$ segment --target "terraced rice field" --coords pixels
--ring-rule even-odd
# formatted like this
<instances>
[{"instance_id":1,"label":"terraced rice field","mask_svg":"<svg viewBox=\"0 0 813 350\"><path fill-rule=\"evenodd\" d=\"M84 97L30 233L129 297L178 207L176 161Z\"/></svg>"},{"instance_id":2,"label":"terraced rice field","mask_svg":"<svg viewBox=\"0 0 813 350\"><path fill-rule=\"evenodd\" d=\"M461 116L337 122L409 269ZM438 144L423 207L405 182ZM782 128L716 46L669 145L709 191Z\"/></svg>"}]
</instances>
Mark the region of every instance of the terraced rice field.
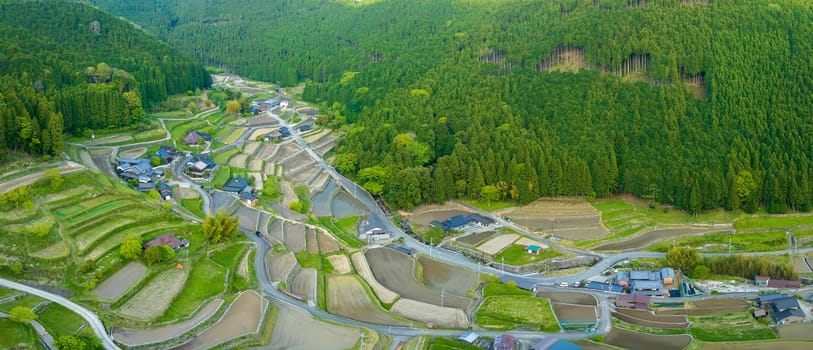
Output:
<instances>
[{"instance_id":1,"label":"terraced rice field","mask_svg":"<svg viewBox=\"0 0 813 350\"><path fill-rule=\"evenodd\" d=\"M609 232L601 225L601 213L585 200L577 200L538 200L526 206L508 209L500 212L500 215L510 217L516 224L525 226L534 231L543 231L565 239L576 241L595 239L607 236Z\"/></svg>"},{"instance_id":2,"label":"terraced rice field","mask_svg":"<svg viewBox=\"0 0 813 350\"><path fill-rule=\"evenodd\" d=\"M308 253L314 254L319 253L319 247L316 235L316 232L312 229L307 227L306 232L306 245Z\"/></svg>"},{"instance_id":3,"label":"terraced rice field","mask_svg":"<svg viewBox=\"0 0 813 350\"><path fill-rule=\"evenodd\" d=\"M692 302L695 308L680 309L656 310L656 315L681 315L696 316L711 315L729 313L742 312L748 309L749 305L746 301L735 299L711 299L707 300L700 300Z\"/></svg>"},{"instance_id":4,"label":"terraced rice field","mask_svg":"<svg viewBox=\"0 0 813 350\"><path fill-rule=\"evenodd\" d=\"M478 281L478 277L476 272L457 266L444 263L421 255L417 260L422 268L422 277L424 282L429 286L435 289L444 289L446 293L449 293L461 296L466 296L468 291L473 289Z\"/></svg>"},{"instance_id":5,"label":"terraced rice field","mask_svg":"<svg viewBox=\"0 0 813 350\"><path fill-rule=\"evenodd\" d=\"M279 313L275 323L271 339L266 349L284 349L297 350L320 349L348 349L353 348L359 338L360 331L358 329L320 321L314 318L309 314L302 310L284 303L275 303L279 309Z\"/></svg>"},{"instance_id":6,"label":"terraced rice field","mask_svg":"<svg viewBox=\"0 0 813 350\"><path fill-rule=\"evenodd\" d=\"M431 304L437 305L441 305L441 291L426 287L414 278L414 260L405 254L390 248L376 248L367 250L365 254L376 280L388 288L400 294L403 298L407 298ZM443 306L466 309L471 301L469 298L446 294L443 299Z\"/></svg>"},{"instance_id":7,"label":"terraced rice field","mask_svg":"<svg viewBox=\"0 0 813 350\"><path fill-rule=\"evenodd\" d=\"M139 262L132 262L101 283L94 289L93 293L103 300L116 300L130 288L141 280L145 275L147 271L147 267Z\"/></svg>"},{"instance_id":8,"label":"terraced rice field","mask_svg":"<svg viewBox=\"0 0 813 350\"><path fill-rule=\"evenodd\" d=\"M500 233L493 231L483 231L479 232L457 239L456 241L469 246L476 246L494 237Z\"/></svg>"},{"instance_id":9,"label":"terraced rice field","mask_svg":"<svg viewBox=\"0 0 813 350\"><path fill-rule=\"evenodd\" d=\"M195 337L189 342L178 348L186 350L197 349L208 349L234 338L247 334L257 333L261 324L269 303L268 301L253 291L248 291L243 293L229 306L227 311L218 322Z\"/></svg>"},{"instance_id":10,"label":"terraced rice field","mask_svg":"<svg viewBox=\"0 0 813 350\"><path fill-rule=\"evenodd\" d=\"M591 295L586 293L570 292L537 292L536 296L542 298L548 299L552 302L564 303L571 304L579 305L596 306L598 301Z\"/></svg>"},{"instance_id":11,"label":"terraced rice field","mask_svg":"<svg viewBox=\"0 0 813 350\"><path fill-rule=\"evenodd\" d=\"M275 220L275 221L269 223L267 230L270 236L278 242L283 242L283 222L280 220Z\"/></svg>"},{"instance_id":12,"label":"terraced rice field","mask_svg":"<svg viewBox=\"0 0 813 350\"><path fill-rule=\"evenodd\" d=\"M300 270L291 286L291 292L296 295L308 300L316 300L316 283L317 273L315 269L311 268L306 268Z\"/></svg>"},{"instance_id":13,"label":"terraced rice field","mask_svg":"<svg viewBox=\"0 0 813 350\"><path fill-rule=\"evenodd\" d=\"M330 313L346 317L352 319L377 324L402 326L410 324L390 315L370 299L360 281L354 276L339 276L333 275L328 278L328 309Z\"/></svg>"},{"instance_id":14,"label":"terraced rice field","mask_svg":"<svg viewBox=\"0 0 813 350\"><path fill-rule=\"evenodd\" d=\"M269 252L269 254L266 259L266 263L269 274L269 278L273 281L284 281L288 279L288 274L293 266L297 263L293 254L287 253L288 254L275 255Z\"/></svg>"},{"instance_id":15,"label":"terraced rice field","mask_svg":"<svg viewBox=\"0 0 813 350\"><path fill-rule=\"evenodd\" d=\"M283 227L284 231L284 241L286 246L290 249L295 252L300 252L305 250L305 226L301 224L291 223L285 223Z\"/></svg>"},{"instance_id":16,"label":"terraced rice field","mask_svg":"<svg viewBox=\"0 0 813 350\"><path fill-rule=\"evenodd\" d=\"M626 240L603 243L591 248L594 250L608 251L636 249L642 248L654 243L678 237L704 234L706 233L719 232L721 229L688 227L676 228L660 229L644 232Z\"/></svg>"},{"instance_id":17,"label":"terraced rice field","mask_svg":"<svg viewBox=\"0 0 813 350\"><path fill-rule=\"evenodd\" d=\"M654 335L627 330L613 327L604 339L605 343L631 350L649 350L653 349L666 350L682 350L690 343L692 339L690 335Z\"/></svg>"},{"instance_id":18,"label":"terraced rice field","mask_svg":"<svg viewBox=\"0 0 813 350\"><path fill-rule=\"evenodd\" d=\"M69 256L70 250L63 240L50 245L38 251L30 253L32 257L45 260L54 259L59 259Z\"/></svg>"},{"instance_id":19,"label":"terraced rice field","mask_svg":"<svg viewBox=\"0 0 813 350\"><path fill-rule=\"evenodd\" d=\"M808 350L813 348L813 342L799 341L763 341L761 342L719 342L711 343L709 342L703 343L702 349L705 350Z\"/></svg>"},{"instance_id":20,"label":"terraced rice field","mask_svg":"<svg viewBox=\"0 0 813 350\"><path fill-rule=\"evenodd\" d=\"M170 268L152 279L148 284L126 302L118 311L120 313L125 316L141 320L150 320L158 317L166 310L176 296L182 289L188 276L185 270Z\"/></svg>"},{"instance_id":21,"label":"terraced rice field","mask_svg":"<svg viewBox=\"0 0 813 350\"><path fill-rule=\"evenodd\" d=\"M317 235L319 247L320 251L324 254L328 254L334 252L339 251L339 246L337 241L333 238L322 232L318 232Z\"/></svg>"},{"instance_id":22,"label":"terraced rice field","mask_svg":"<svg viewBox=\"0 0 813 350\"><path fill-rule=\"evenodd\" d=\"M469 323L465 313L460 309L449 307L443 307L410 299L399 299L392 307L392 311L402 316L415 320L445 328L455 328L457 329L469 327Z\"/></svg>"},{"instance_id":23,"label":"terraced rice field","mask_svg":"<svg viewBox=\"0 0 813 350\"><path fill-rule=\"evenodd\" d=\"M344 274L352 272L349 259L344 255L339 254L333 255L327 257L334 269L333 273L338 274Z\"/></svg>"},{"instance_id":24,"label":"terraced rice field","mask_svg":"<svg viewBox=\"0 0 813 350\"><path fill-rule=\"evenodd\" d=\"M385 303L392 303L398 299L399 295L376 280L374 275L370 268L365 256L364 252L357 252L351 255L351 257L354 266L359 275L368 283L381 301Z\"/></svg>"},{"instance_id":25,"label":"terraced rice field","mask_svg":"<svg viewBox=\"0 0 813 350\"><path fill-rule=\"evenodd\" d=\"M623 321L645 327L656 328L683 329L687 329L689 326L688 320L686 316L676 315L656 315L647 310L617 309L612 315Z\"/></svg>"},{"instance_id":26,"label":"terraced rice field","mask_svg":"<svg viewBox=\"0 0 813 350\"><path fill-rule=\"evenodd\" d=\"M595 307L591 306L567 304L561 303L552 303L552 307L555 314L559 321L589 321L596 320L596 312Z\"/></svg>"}]
</instances>

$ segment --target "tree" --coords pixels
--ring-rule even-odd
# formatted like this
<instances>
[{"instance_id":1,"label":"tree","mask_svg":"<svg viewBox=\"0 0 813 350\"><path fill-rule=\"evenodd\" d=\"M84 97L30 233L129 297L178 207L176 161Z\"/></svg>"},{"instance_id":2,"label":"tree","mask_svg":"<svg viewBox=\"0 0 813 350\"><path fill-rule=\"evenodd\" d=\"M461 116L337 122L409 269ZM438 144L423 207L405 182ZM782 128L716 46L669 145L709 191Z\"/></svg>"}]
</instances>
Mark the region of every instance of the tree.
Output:
<instances>
[{"instance_id":1,"label":"tree","mask_svg":"<svg viewBox=\"0 0 813 350\"><path fill-rule=\"evenodd\" d=\"M11 309L8 314L10 319L15 322L27 324L36 319L37 319L37 316L32 309L21 305L19 305Z\"/></svg>"},{"instance_id":2,"label":"tree","mask_svg":"<svg viewBox=\"0 0 813 350\"><path fill-rule=\"evenodd\" d=\"M209 243L218 243L224 238L228 237L236 230L239 221L239 217L233 217L222 211L218 211L215 215L206 217L203 223L203 230L204 236Z\"/></svg>"},{"instance_id":3,"label":"tree","mask_svg":"<svg viewBox=\"0 0 813 350\"><path fill-rule=\"evenodd\" d=\"M46 236L50 233L52 225L50 222L38 221L33 223L30 227L31 233L36 237L41 238Z\"/></svg>"},{"instance_id":4,"label":"tree","mask_svg":"<svg viewBox=\"0 0 813 350\"><path fill-rule=\"evenodd\" d=\"M226 107L226 111L228 114L235 115L239 114L241 106L240 102L239 101L235 99L236 100L231 100L227 102Z\"/></svg>"},{"instance_id":5,"label":"tree","mask_svg":"<svg viewBox=\"0 0 813 350\"><path fill-rule=\"evenodd\" d=\"M152 156L150 159L151 166L154 167L161 165L162 161L160 157L156 156Z\"/></svg>"},{"instance_id":6,"label":"tree","mask_svg":"<svg viewBox=\"0 0 813 350\"><path fill-rule=\"evenodd\" d=\"M60 350L84 350L87 348L87 344L80 338L76 336L60 336L55 343L56 347Z\"/></svg>"},{"instance_id":7,"label":"tree","mask_svg":"<svg viewBox=\"0 0 813 350\"><path fill-rule=\"evenodd\" d=\"M700 261L700 255L695 248L687 246L675 246L666 253L666 264L677 270L681 270L684 274L691 275Z\"/></svg>"},{"instance_id":8,"label":"tree","mask_svg":"<svg viewBox=\"0 0 813 350\"><path fill-rule=\"evenodd\" d=\"M45 175L48 181L51 192L55 192L61 189L64 181L58 169L50 169L45 172Z\"/></svg>"},{"instance_id":9,"label":"tree","mask_svg":"<svg viewBox=\"0 0 813 350\"><path fill-rule=\"evenodd\" d=\"M159 245L154 245L147 248L144 252L144 258L146 262L150 265L157 263L161 261L164 255L163 250Z\"/></svg>"},{"instance_id":10,"label":"tree","mask_svg":"<svg viewBox=\"0 0 813 350\"><path fill-rule=\"evenodd\" d=\"M121 244L119 252L125 259L132 260L138 258L142 252L142 244L141 240L137 237L130 237Z\"/></svg>"},{"instance_id":11,"label":"tree","mask_svg":"<svg viewBox=\"0 0 813 350\"><path fill-rule=\"evenodd\" d=\"M10 265L10 269L13 274L18 275L22 273L24 267L21 261L16 261Z\"/></svg>"},{"instance_id":12,"label":"tree","mask_svg":"<svg viewBox=\"0 0 813 350\"><path fill-rule=\"evenodd\" d=\"M487 200L490 207L491 206L491 202L499 200L500 194L500 189L493 185L487 185L483 186L480 192L480 196L481 200Z\"/></svg>"}]
</instances>

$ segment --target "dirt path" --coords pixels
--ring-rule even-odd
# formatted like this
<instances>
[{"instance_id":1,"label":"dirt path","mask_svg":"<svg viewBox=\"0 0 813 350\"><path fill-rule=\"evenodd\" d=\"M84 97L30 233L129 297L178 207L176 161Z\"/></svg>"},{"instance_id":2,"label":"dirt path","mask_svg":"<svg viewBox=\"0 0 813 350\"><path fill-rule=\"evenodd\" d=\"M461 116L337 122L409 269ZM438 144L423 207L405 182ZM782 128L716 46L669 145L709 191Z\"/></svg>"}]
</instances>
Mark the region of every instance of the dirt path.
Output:
<instances>
[{"instance_id":1,"label":"dirt path","mask_svg":"<svg viewBox=\"0 0 813 350\"><path fill-rule=\"evenodd\" d=\"M104 300L115 300L144 277L148 267L138 262L132 262L107 279L95 288L93 292L100 298Z\"/></svg>"},{"instance_id":2,"label":"dirt path","mask_svg":"<svg viewBox=\"0 0 813 350\"><path fill-rule=\"evenodd\" d=\"M314 349L331 350L339 350L352 348L356 343L361 332L357 329L319 321L312 317L304 311L283 303L274 303L280 309L269 344L258 349L277 350L281 349L292 350L310 350Z\"/></svg>"},{"instance_id":3,"label":"dirt path","mask_svg":"<svg viewBox=\"0 0 813 350\"><path fill-rule=\"evenodd\" d=\"M227 311L219 321L202 333L193 338L191 341L177 348L179 349L189 350L196 349L207 349L239 336L258 332L261 323L268 305L268 301L253 291L246 291L241 294L229 307Z\"/></svg>"},{"instance_id":4,"label":"dirt path","mask_svg":"<svg viewBox=\"0 0 813 350\"><path fill-rule=\"evenodd\" d=\"M238 266L237 273L237 275L245 279L248 279L249 275L249 258L253 250L249 249L244 255L241 260Z\"/></svg>"},{"instance_id":5,"label":"dirt path","mask_svg":"<svg viewBox=\"0 0 813 350\"><path fill-rule=\"evenodd\" d=\"M165 327L145 329L131 328L113 328L112 333L113 337L118 341L128 346L134 346L159 342L176 337L190 330L213 315L220 307L223 303L223 299L215 299L206 304L192 319L184 322L171 325Z\"/></svg>"},{"instance_id":6,"label":"dirt path","mask_svg":"<svg viewBox=\"0 0 813 350\"><path fill-rule=\"evenodd\" d=\"M48 169L25 175L0 183L0 193L5 193L22 186L33 184L45 176L45 172L51 169ZM84 169L82 165L72 162L67 162L66 164L52 169L56 169L62 174L67 174L80 171Z\"/></svg>"}]
</instances>

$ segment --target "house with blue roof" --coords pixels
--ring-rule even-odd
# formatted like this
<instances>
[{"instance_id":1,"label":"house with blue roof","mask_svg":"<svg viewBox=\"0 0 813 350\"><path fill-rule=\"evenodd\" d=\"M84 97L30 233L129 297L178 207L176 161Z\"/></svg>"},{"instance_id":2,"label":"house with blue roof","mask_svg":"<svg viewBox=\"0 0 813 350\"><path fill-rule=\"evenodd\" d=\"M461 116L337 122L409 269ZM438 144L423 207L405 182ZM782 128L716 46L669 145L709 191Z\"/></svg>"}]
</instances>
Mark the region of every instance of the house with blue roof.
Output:
<instances>
[{"instance_id":1,"label":"house with blue roof","mask_svg":"<svg viewBox=\"0 0 813 350\"><path fill-rule=\"evenodd\" d=\"M155 188L155 178L157 175L151 165L149 160L142 158L131 159L129 158L120 158L116 170L117 174L129 182L140 191L144 192Z\"/></svg>"},{"instance_id":2,"label":"house with blue roof","mask_svg":"<svg viewBox=\"0 0 813 350\"><path fill-rule=\"evenodd\" d=\"M780 324L795 323L804 321L805 317L805 313L801 308L796 298L789 296L785 298L774 300L771 304L771 308L776 322Z\"/></svg>"},{"instance_id":3,"label":"house with blue roof","mask_svg":"<svg viewBox=\"0 0 813 350\"><path fill-rule=\"evenodd\" d=\"M589 281L585 287L585 288L595 290L601 291L605 291L617 293L622 293L624 290L624 286L618 285L620 284L602 282L596 281Z\"/></svg>"},{"instance_id":4,"label":"house with blue roof","mask_svg":"<svg viewBox=\"0 0 813 350\"><path fill-rule=\"evenodd\" d=\"M158 157L165 163L169 163L173 161L179 154L178 150L170 146L162 145L154 155Z\"/></svg>"},{"instance_id":5,"label":"house with blue roof","mask_svg":"<svg viewBox=\"0 0 813 350\"><path fill-rule=\"evenodd\" d=\"M495 223L492 219L476 214L471 214L467 216L459 215L453 216L442 222L435 220L430 222L431 226L440 228L444 231L459 230L463 229L467 226L480 226L485 227Z\"/></svg>"},{"instance_id":6,"label":"house with blue roof","mask_svg":"<svg viewBox=\"0 0 813 350\"><path fill-rule=\"evenodd\" d=\"M249 181L243 177L238 175L238 176L228 181L224 186L223 190L227 192L239 193L244 191L249 185Z\"/></svg>"}]
</instances>

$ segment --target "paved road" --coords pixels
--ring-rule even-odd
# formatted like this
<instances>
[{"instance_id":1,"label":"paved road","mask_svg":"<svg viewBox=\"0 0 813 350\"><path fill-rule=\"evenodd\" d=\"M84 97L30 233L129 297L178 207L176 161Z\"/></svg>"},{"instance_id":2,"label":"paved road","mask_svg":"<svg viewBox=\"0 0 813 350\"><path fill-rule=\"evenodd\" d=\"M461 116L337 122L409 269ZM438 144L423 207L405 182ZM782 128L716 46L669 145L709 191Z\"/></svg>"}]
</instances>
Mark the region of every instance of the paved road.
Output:
<instances>
[{"instance_id":1,"label":"paved road","mask_svg":"<svg viewBox=\"0 0 813 350\"><path fill-rule=\"evenodd\" d=\"M95 313L61 296L8 280L0 278L0 286L21 291L33 295L52 301L65 307L74 312L85 319L94 332L102 341L102 346L106 349L110 350L119 348L108 334L104 325Z\"/></svg>"}]
</instances>

